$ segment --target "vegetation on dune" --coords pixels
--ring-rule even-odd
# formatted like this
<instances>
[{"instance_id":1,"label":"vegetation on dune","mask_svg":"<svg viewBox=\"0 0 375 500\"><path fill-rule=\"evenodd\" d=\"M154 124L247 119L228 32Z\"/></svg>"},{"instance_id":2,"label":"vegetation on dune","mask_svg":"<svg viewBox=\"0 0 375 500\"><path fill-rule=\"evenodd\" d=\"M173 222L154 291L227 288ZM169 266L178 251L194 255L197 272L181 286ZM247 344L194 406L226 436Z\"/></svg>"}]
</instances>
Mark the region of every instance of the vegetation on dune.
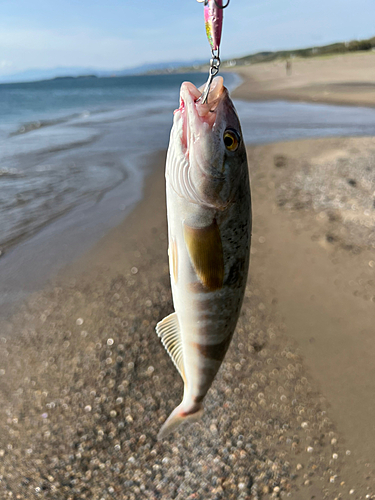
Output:
<instances>
[{"instance_id":1,"label":"vegetation on dune","mask_svg":"<svg viewBox=\"0 0 375 500\"><path fill-rule=\"evenodd\" d=\"M278 59L286 59L294 57L301 57L305 58L326 55L331 55L359 51L367 51L375 48L375 37L364 40L355 40L348 42L340 42L323 46L292 50L274 51L267 51L249 55L240 58L236 58L226 62L230 65L253 64L263 62L269 62Z\"/></svg>"}]
</instances>

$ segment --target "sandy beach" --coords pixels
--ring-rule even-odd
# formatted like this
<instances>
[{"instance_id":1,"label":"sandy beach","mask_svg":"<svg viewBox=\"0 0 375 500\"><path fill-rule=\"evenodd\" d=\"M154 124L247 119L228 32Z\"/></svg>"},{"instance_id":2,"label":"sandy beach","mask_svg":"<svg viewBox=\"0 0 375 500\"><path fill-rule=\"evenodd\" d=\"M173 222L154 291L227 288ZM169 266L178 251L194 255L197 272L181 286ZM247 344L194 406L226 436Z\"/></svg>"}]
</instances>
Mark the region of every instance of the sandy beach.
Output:
<instances>
[{"instance_id":1,"label":"sandy beach","mask_svg":"<svg viewBox=\"0 0 375 500\"><path fill-rule=\"evenodd\" d=\"M95 246L62 272L50 285L32 295L11 318L0 324L0 498L93 499L137 500L142 499L248 499L289 498L296 500L350 498L356 499L375 498L375 412L374 329L375 309L374 205L375 137L304 140L247 147L253 202L253 238L248 286L236 333L220 371L206 399L203 421L185 428L161 443L155 438L162 423L181 398L183 383L154 331L156 323L173 310L169 281L164 183L164 150L153 159L152 173L147 178L143 201ZM375 90L359 90L359 83L371 86L373 53L293 62L292 75L285 76L285 63L255 65L237 70L245 81L233 94L241 99L287 99L363 105L375 104ZM341 92L326 89L342 83Z\"/></svg>"},{"instance_id":2,"label":"sandy beach","mask_svg":"<svg viewBox=\"0 0 375 500\"><path fill-rule=\"evenodd\" d=\"M375 73L373 69L375 61L375 53L370 51L350 53L336 56L328 56L303 59L299 58L291 59L291 68L288 75L286 69L286 61L279 60L269 63L265 63L236 67L236 72L244 78L244 83L234 93L234 97L253 100L273 100L278 99L308 102L314 102L360 106L375 106Z\"/></svg>"}]
</instances>

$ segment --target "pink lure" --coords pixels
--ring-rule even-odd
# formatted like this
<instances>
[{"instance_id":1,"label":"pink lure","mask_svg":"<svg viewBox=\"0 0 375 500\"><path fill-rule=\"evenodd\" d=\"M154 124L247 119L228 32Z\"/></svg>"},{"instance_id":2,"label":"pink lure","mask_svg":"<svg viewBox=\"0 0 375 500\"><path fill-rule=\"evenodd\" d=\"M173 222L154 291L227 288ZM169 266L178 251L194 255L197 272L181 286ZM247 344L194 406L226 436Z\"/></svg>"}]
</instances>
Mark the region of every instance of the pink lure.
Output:
<instances>
[{"instance_id":1,"label":"pink lure","mask_svg":"<svg viewBox=\"0 0 375 500\"><path fill-rule=\"evenodd\" d=\"M208 0L204 8L204 14L206 30L207 37L213 51L214 50L218 50L220 45L221 40L223 17L223 9L221 8L223 4L223 0Z\"/></svg>"}]
</instances>

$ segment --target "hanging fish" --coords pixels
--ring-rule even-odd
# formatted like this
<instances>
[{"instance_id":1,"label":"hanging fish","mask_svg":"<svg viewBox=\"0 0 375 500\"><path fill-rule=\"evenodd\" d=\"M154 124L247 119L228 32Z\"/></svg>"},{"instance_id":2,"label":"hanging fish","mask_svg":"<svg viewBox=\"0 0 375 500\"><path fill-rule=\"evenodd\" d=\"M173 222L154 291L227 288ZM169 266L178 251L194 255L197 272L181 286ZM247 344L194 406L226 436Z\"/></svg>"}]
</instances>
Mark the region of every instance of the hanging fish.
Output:
<instances>
[{"instance_id":1,"label":"hanging fish","mask_svg":"<svg viewBox=\"0 0 375 500\"><path fill-rule=\"evenodd\" d=\"M180 95L180 107L175 111L166 164L166 182L170 276L175 312L157 324L156 331L184 381L184 393L182 402L172 413L161 428L158 438L163 438L185 421L196 420L203 413L203 400L222 362L234 332L242 304L247 278L251 231L251 202L246 151L239 121L233 104L220 76L213 80L206 104L198 100L203 92L187 81L182 84Z\"/></svg>"}]
</instances>

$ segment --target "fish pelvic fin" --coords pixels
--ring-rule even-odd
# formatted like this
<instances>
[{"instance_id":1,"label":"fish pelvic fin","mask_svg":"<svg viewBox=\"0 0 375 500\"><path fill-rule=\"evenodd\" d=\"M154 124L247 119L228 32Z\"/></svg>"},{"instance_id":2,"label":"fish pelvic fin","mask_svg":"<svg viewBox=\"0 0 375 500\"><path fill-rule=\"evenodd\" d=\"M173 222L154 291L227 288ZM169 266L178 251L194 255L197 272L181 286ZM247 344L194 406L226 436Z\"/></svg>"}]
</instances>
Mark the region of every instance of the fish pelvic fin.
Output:
<instances>
[{"instance_id":1,"label":"fish pelvic fin","mask_svg":"<svg viewBox=\"0 0 375 500\"><path fill-rule=\"evenodd\" d=\"M172 313L159 322L156 326L156 332L180 374L186 386L186 379L183 358L183 352L182 345L180 328L177 315L176 313Z\"/></svg>"},{"instance_id":2,"label":"fish pelvic fin","mask_svg":"<svg viewBox=\"0 0 375 500\"><path fill-rule=\"evenodd\" d=\"M176 407L164 423L160 430L158 434L158 440L162 440L166 438L169 434L173 432L181 425L185 423L190 423L198 421L202 417L203 413L203 407L202 403L196 403L191 407L187 409L183 401L179 406Z\"/></svg>"}]
</instances>

